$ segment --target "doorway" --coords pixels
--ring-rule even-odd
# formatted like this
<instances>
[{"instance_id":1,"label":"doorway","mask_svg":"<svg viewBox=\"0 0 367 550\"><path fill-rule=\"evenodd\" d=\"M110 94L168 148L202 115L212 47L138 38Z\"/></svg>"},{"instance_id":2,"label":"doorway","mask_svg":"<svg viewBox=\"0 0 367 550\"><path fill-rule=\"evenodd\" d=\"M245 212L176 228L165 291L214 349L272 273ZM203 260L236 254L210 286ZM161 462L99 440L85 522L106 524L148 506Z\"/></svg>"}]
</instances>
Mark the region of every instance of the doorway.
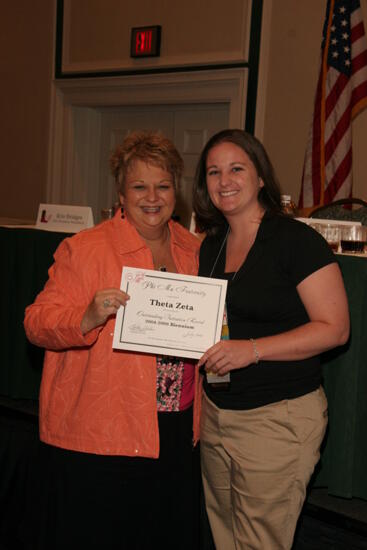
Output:
<instances>
[{"instance_id":1,"label":"doorway","mask_svg":"<svg viewBox=\"0 0 367 550\"><path fill-rule=\"evenodd\" d=\"M184 172L177 200L176 214L183 225L189 227L192 209L191 204L192 188L196 166L200 153L207 140L216 132L228 126L228 104L219 104L179 105L133 106L114 108L106 108L100 109L101 122L99 168L98 193L87 194L88 203L92 206L96 221L101 208L111 206L118 199L115 192L114 181L109 170L109 158L111 153L127 134L134 130L150 130L159 131L174 142L184 161ZM76 155L80 151L76 147Z\"/></svg>"},{"instance_id":2,"label":"doorway","mask_svg":"<svg viewBox=\"0 0 367 550\"><path fill-rule=\"evenodd\" d=\"M135 129L159 130L172 140L183 157L185 170L177 205L177 214L182 224L188 227L191 219L191 199L193 179L198 158L203 146L211 135L226 127L244 127L246 107L247 69L230 69L225 70L190 73L138 76L104 79L86 79L55 82L53 99L47 203L92 206L95 222L99 222L101 209L111 206L117 198L113 180L109 170L109 157L111 152L127 133Z\"/></svg>"}]
</instances>

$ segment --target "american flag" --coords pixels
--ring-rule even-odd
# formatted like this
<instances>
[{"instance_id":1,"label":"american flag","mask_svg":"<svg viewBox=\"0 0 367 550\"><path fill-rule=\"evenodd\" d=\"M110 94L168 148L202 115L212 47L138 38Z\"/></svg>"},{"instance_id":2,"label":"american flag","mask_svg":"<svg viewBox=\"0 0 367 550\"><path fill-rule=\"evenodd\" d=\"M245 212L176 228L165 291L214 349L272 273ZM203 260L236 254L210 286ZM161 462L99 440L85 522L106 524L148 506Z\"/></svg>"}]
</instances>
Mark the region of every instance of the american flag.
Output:
<instances>
[{"instance_id":1,"label":"american flag","mask_svg":"<svg viewBox=\"0 0 367 550\"><path fill-rule=\"evenodd\" d=\"M362 13L359 0L328 0L322 40L321 63L316 93L313 118L305 156L301 193L298 207L308 207L325 204L337 199L352 196L352 120L367 104L367 43L364 31Z\"/></svg>"}]
</instances>

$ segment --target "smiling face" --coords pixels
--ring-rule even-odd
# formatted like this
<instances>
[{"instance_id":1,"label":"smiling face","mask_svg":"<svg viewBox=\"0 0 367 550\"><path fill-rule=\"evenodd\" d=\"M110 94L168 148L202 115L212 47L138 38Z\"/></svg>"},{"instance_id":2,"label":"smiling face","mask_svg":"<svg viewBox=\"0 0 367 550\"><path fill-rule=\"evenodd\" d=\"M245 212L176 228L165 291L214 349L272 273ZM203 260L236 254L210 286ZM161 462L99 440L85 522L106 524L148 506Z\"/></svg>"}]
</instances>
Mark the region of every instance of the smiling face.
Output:
<instances>
[{"instance_id":1,"label":"smiling face","mask_svg":"<svg viewBox=\"0 0 367 550\"><path fill-rule=\"evenodd\" d=\"M169 172L157 166L146 163L140 160L135 160L128 169L123 187L123 191L120 195L120 201L129 220L143 237L150 238L154 238L163 228L171 217L174 211L176 198L173 177Z\"/></svg>"},{"instance_id":2,"label":"smiling face","mask_svg":"<svg viewBox=\"0 0 367 550\"><path fill-rule=\"evenodd\" d=\"M221 211L225 217L231 216L242 213L257 214L261 208L258 198L259 191L264 185L263 181L259 177L252 161L242 148L230 142L222 142L210 149L208 153L206 164L206 180L208 192L211 200L217 209Z\"/></svg>"}]
</instances>

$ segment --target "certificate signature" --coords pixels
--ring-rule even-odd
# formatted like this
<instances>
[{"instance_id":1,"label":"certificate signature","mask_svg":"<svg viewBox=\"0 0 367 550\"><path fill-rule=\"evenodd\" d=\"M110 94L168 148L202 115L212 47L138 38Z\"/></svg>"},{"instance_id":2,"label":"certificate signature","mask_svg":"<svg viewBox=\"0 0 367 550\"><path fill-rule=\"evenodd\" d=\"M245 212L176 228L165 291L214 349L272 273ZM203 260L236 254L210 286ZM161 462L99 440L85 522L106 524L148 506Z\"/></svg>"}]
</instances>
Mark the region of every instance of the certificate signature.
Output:
<instances>
[{"instance_id":1,"label":"certificate signature","mask_svg":"<svg viewBox=\"0 0 367 550\"><path fill-rule=\"evenodd\" d=\"M117 312L113 343L113 348L149 353L169 355L198 359L210 347L220 339L227 284L225 280L134 268L124 267L122 272L121 289L129 294L130 298L125 307L121 307Z\"/></svg>"}]
</instances>

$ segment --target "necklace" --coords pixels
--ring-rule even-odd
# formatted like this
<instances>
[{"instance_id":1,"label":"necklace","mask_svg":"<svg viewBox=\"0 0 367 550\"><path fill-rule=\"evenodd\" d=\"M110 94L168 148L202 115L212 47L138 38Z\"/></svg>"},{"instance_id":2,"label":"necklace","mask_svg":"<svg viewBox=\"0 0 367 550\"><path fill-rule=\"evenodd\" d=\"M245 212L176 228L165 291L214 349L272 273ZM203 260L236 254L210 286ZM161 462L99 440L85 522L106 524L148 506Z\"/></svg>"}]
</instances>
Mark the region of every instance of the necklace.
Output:
<instances>
[{"instance_id":1,"label":"necklace","mask_svg":"<svg viewBox=\"0 0 367 550\"><path fill-rule=\"evenodd\" d=\"M212 277L213 273L218 261L223 249L225 244L226 244L230 231L230 227L229 225L227 231L220 248L218 253L214 261L209 277ZM230 280L232 282L235 278L240 268L240 265L237 270L234 273Z\"/></svg>"},{"instance_id":2,"label":"necklace","mask_svg":"<svg viewBox=\"0 0 367 550\"><path fill-rule=\"evenodd\" d=\"M163 271L167 271L167 265L169 268L171 261L171 256L169 244L170 238L170 232L167 226L166 231L164 237L163 242L157 244L157 241L153 242L146 241L146 243L150 249L153 257L153 262L155 270Z\"/></svg>"}]
</instances>

